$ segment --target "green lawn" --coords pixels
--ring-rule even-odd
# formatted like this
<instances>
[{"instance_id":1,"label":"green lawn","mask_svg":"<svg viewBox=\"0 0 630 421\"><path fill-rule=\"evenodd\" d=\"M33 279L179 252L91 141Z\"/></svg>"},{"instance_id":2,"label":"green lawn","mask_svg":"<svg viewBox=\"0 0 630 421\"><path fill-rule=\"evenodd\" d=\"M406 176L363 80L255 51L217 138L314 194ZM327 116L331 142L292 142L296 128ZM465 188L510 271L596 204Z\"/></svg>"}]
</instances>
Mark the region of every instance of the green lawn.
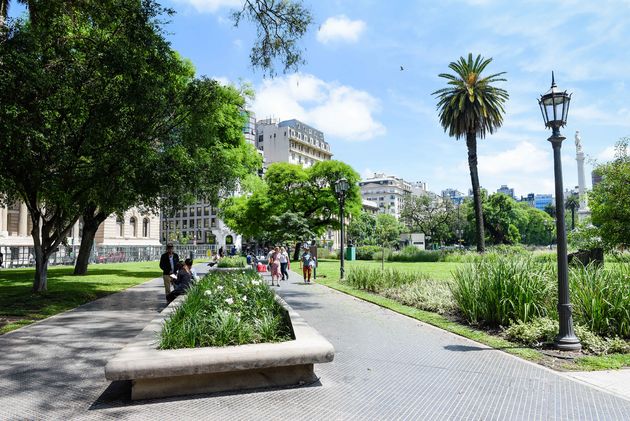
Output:
<instances>
[{"instance_id":1,"label":"green lawn","mask_svg":"<svg viewBox=\"0 0 630 421\"><path fill-rule=\"evenodd\" d=\"M393 268L407 272L421 272L427 274L431 278L437 280L447 280L452 279L451 272L463 265L462 263L442 262L423 262L411 263L389 262L386 261L384 265L386 269ZM317 276L325 275L326 279L333 280L339 280L339 270L340 264L339 260L330 260L320 259L317 271ZM355 267L381 268L381 261L345 261L345 265L346 274ZM299 272L299 268L295 271Z\"/></svg>"},{"instance_id":2,"label":"green lawn","mask_svg":"<svg viewBox=\"0 0 630 421\"><path fill-rule=\"evenodd\" d=\"M34 268L16 269L0 269L0 334L4 333L64 311L74 308L80 305L139 284L160 276L161 272L156 261L144 262L120 263L89 265L87 276L72 276L73 267L68 266L48 268L48 291L38 294L32 293L32 284L34 273Z\"/></svg>"}]
</instances>

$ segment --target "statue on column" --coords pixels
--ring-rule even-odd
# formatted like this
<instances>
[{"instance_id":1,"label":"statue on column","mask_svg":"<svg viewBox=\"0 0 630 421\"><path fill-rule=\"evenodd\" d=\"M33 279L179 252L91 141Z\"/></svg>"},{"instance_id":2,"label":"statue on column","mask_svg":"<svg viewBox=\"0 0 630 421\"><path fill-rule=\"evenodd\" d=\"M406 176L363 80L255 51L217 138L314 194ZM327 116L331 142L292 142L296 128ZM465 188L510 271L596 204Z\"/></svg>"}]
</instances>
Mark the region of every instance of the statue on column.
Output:
<instances>
[{"instance_id":1,"label":"statue on column","mask_svg":"<svg viewBox=\"0 0 630 421\"><path fill-rule=\"evenodd\" d=\"M582 148L581 139L579 132L580 131L576 131L575 135L575 139L576 151L578 153L582 152Z\"/></svg>"}]
</instances>

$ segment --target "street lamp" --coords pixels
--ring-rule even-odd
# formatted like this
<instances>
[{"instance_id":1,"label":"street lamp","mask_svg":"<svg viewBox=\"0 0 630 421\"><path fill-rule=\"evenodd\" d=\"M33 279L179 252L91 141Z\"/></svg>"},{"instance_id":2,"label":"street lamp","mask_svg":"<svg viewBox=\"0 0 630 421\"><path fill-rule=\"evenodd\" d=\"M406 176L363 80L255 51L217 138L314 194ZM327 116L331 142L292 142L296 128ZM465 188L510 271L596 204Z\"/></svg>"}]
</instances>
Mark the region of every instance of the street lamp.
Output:
<instances>
[{"instance_id":1,"label":"street lamp","mask_svg":"<svg viewBox=\"0 0 630 421\"><path fill-rule=\"evenodd\" d=\"M565 137L561 135L560 128L566 125L571 95L564 91L560 91L556 86L553 71L551 89L538 100L546 127L552 129L552 135L548 139L552 145L554 156L555 191L556 201L556 223L557 245L558 291L559 333L555 340L555 345L559 350L572 351L577 351L581 349L581 343L574 333L572 317L572 310L569 297L567 245L564 221L564 198L561 159L561 145Z\"/></svg>"},{"instance_id":2,"label":"street lamp","mask_svg":"<svg viewBox=\"0 0 630 421\"><path fill-rule=\"evenodd\" d=\"M335 182L335 192L337 197L339 201L340 209L340 223L341 227L340 236L340 280L344 279L345 272L344 263L344 207L346 195L349 189L349 183L345 178L341 178Z\"/></svg>"}]
</instances>

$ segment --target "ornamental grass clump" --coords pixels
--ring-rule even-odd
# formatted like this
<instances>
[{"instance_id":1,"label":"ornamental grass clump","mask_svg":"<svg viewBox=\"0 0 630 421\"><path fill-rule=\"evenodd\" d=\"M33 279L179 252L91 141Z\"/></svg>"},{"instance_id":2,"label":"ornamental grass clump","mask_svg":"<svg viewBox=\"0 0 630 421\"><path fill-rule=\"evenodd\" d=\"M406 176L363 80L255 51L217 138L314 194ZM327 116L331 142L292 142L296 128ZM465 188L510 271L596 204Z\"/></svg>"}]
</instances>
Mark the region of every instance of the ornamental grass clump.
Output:
<instances>
[{"instance_id":1,"label":"ornamental grass clump","mask_svg":"<svg viewBox=\"0 0 630 421\"><path fill-rule=\"evenodd\" d=\"M159 349L170 349L238 345L253 343L274 342L292 340L292 333L288 316L280 304L276 302L274 294L258 274L252 271L243 271L236 273L211 273L191 288L183 302L165 322L159 337Z\"/></svg>"},{"instance_id":2,"label":"ornamental grass clump","mask_svg":"<svg viewBox=\"0 0 630 421\"><path fill-rule=\"evenodd\" d=\"M402 304L414 307L419 309L438 313L439 314L447 314L453 312L455 306L448 281L425 279L421 279L405 285L389 288L382 291L382 295L397 301Z\"/></svg>"},{"instance_id":3,"label":"ornamental grass clump","mask_svg":"<svg viewBox=\"0 0 630 421\"><path fill-rule=\"evenodd\" d=\"M457 270L452 273L455 281L452 287L453 298L459 311L469 323L494 327L507 326L516 321L529 321L534 318L546 316L553 311L553 300L555 296L555 286L552 266L548 264L537 263L529 257L511 256L495 256Z\"/></svg>"},{"instance_id":4,"label":"ornamental grass clump","mask_svg":"<svg viewBox=\"0 0 630 421\"><path fill-rule=\"evenodd\" d=\"M630 335L630 264L608 264L605 268L595 265L572 268L569 275L570 283L571 299L573 306L573 317L575 321L587 327L591 331L599 335L612 337L617 336L628 339Z\"/></svg>"},{"instance_id":5,"label":"ornamental grass clump","mask_svg":"<svg viewBox=\"0 0 630 421\"><path fill-rule=\"evenodd\" d=\"M355 288L377 293L382 291L387 288L399 287L400 286L410 284L420 279L427 279L427 275L420 273L405 272L395 269L387 269L353 268L349 273L346 282L351 286Z\"/></svg>"},{"instance_id":6,"label":"ornamental grass clump","mask_svg":"<svg viewBox=\"0 0 630 421\"><path fill-rule=\"evenodd\" d=\"M235 256L233 257L224 257L219 260L217 264L217 268L246 268L247 264L246 258L239 256Z\"/></svg>"}]
</instances>

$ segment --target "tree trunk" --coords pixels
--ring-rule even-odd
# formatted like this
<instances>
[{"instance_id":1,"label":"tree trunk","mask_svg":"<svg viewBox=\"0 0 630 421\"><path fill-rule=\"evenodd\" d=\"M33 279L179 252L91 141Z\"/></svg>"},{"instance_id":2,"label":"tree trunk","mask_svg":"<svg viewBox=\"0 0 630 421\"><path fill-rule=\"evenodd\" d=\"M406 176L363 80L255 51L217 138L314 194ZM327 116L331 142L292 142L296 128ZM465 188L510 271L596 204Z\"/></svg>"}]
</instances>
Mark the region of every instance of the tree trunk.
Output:
<instances>
[{"instance_id":1,"label":"tree trunk","mask_svg":"<svg viewBox=\"0 0 630 421\"><path fill-rule=\"evenodd\" d=\"M108 216L100 212L95 214L95 209L88 209L83 215L83 229L79 251L75 264L74 275L85 275L87 272L88 263L94 241L95 235L100 225Z\"/></svg>"},{"instance_id":2,"label":"tree trunk","mask_svg":"<svg viewBox=\"0 0 630 421\"><path fill-rule=\"evenodd\" d=\"M468 160L472 186L473 192L474 206L476 222L476 233L477 251L480 253L485 253L485 248L484 229L482 207L477 165L477 157L476 132L468 132L466 141L468 152Z\"/></svg>"},{"instance_id":3,"label":"tree trunk","mask_svg":"<svg viewBox=\"0 0 630 421\"><path fill-rule=\"evenodd\" d=\"M385 248L383 244L382 249L382 271L384 271L384 252Z\"/></svg>"},{"instance_id":4,"label":"tree trunk","mask_svg":"<svg viewBox=\"0 0 630 421\"><path fill-rule=\"evenodd\" d=\"M47 279L48 259L49 255L44 252L41 244L34 247L35 255L36 266L35 275L33 286L33 292L41 292L47 290Z\"/></svg>"},{"instance_id":5,"label":"tree trunk","mask_svg":"<svg viewBox=\"0 0 630 421\"><path fill-rule=\"evenodd\" d=\"M293 261L298 261L300 256L299 255L301 249L302 243L303 242L297 242L295 248L295 249L293 257Z\"/></svg>"},{"instance_id":6,"label":"tree trunk","mask_svg":"<svg viewBox=\"0 0 630 421\"><path fill-rule=\"evenodd\" d=\"M94 228L87 228L84 224L79 251L76 262L75 261L74 275L84 275L87 273L87 269L90 255L98 225Z\"/></svg>"}]
</instances>

